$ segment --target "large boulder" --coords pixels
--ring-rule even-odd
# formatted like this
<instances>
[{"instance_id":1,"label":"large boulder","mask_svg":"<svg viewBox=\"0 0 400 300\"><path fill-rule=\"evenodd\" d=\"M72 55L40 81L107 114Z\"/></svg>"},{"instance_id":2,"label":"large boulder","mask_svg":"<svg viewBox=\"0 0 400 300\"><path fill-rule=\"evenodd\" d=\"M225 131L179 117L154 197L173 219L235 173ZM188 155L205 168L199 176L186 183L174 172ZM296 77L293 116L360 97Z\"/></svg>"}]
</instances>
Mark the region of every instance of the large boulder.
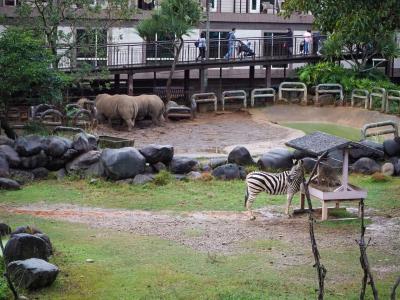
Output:
<instances>
[{"instance_id":1,"label":"large boulder","mask_svg":"<svg viewBox=\"0 0 400 300\"><path fill-rule=\"evenodd\" d=\"M1 154L0 155L0 177L9 177L10 171L9 164L5 155Z\"/></svg>"},{"instance_id":2,"label":"large boulder","mask_svg":"<svg viewBox=\"0 0 400 300\"><path fill-rule=\"evenodd\" d=\"M21 233L17 234L14 234L5 246L4 251L4 256L7 262L10 262L18 260L22 260L32 258L38 258L42 259L47 260L48 256L48 251L46 243L43 239L34 235L29 234L25 233Z\"/></svg>"},{"instance_id":3,"label":"large boulder","mask_svg":"<svg viewBox=\"0 0 400 300\"><path fill-rule=\"evenodd\" d=\"M15 148L19 155L24 156L30 156L38 154L43 150L43 138L39 136L32 135L24 137L20 137L16 140L14 148Z\"/></svg>"},{"instance_id":4,"label":"large boulder","mask_svg":"<svg viewBox=\"0 0 400 300\"><path fill-rule=\"evenodd\" d=\"M238 165L236 164L226 164L216 168L212 171L212 175L217 178L220 179L225 180L240 179L242 174L240 169Z\"/></svg>"},{"instance_id":5,"label":"large boulder","mask_svg":"<svg viewBox=\"0 0 400 300\"><path fill-rule=\"evenodd\" d=\"M99 151L93 150L86 153L80 155L66 165L66 171L71 172L85 170L90 166L98 162L99 162L101 155L101 151Z\"/></svg>"},{"instance_id":6,"label":"large boulder","mask_svg":"<svg viewBox=\"0 0 400 300\"><path fill-rule=\"evenodd\" d=\"M11 146L7 145L0 145L0 154L4 156L7 160L9 164L9 166L13 168L18 167L19 163L20 165L21 160L18 154Z\"/></svg>"},{"instance_id":7,"label":"large boulder","mask_svg":"<svg viewBox=\"0 0 400 300\"><path fill-rule=\"evenodd\" d=\"M36 289L48 286L52 284L55 280L59 272L59 268L54 265L49 263L44 260L36 258L30 258L32 259L14 261L8 264L8 272L10 276L12 281L22 288L29 289Z\"/></svg>"},{"instance_id":8,"label":"large boulder","mask_svg":"<svg viewBox=\"0 0 400 300\"><path fill-rule=\"evenodd\" d=\"M198 165L198 161L190 158L180 157L174 157L171 162L169 167L171 172L171 173L178 174L186 174L197 169Z\"/></svg>"},{"instance_id":9,"label":"large boulder","mask_svg":"<svg viewBox=\"0 0 400 300\"><path fill-rule=\"evenodd\" d=\"M223 157L221 158L211 158L209 162L208 163L209 166L213 169L219 166L227 164L228 161L227 158L223 158Z\"/></svg>"},{"instance_id":10,"label":"large boulder","mask_svg":"<svg viewBox=\"0 0 400 300\"><path fill-rule=\"evenodd\" d=\"M104 167L105 175L109 178L114 180L118 180L128 178L132 178L139 174L144 172L146 161L142 154L136 149L132 147L125 147L118 149L107 149L103 150L100 160Z\"/></svg>"},{"instance_id":11,"label":"large boulder","mask_svg":"<svg viewBox=\"0 0 400 300\"><path fill-rule=\"evenodd\" d=\"M97 149L97 140L94 136L83 133L79 133L74 136L72 144L72 148L76 150L80 153L84 153L93 150Z\"/></svg>"},{"instance_id":12,"label":"large boulder","mask_svg":"<svg viewBox=\"0 0 400 300\"><path fill-rule=\"evenodd\" d=\"M290 169L293 165L292 157L292 153L288 150L283 148L278 148L270 151L262 155L262 157L258 160L257 165L258 165L260 169L267 171L285 170Z\"/></svg>"},{"instance_id":13,"label":"large boulder","mask_svg":"<svg viewBox=\"0 0 400 300\"><path fill-rule=\"evenodd\" d=\"M396 139L389 139L384 141L383 146L385 154L389 157L391 157L400 156L400 139L398 138L394 138Z\"/></svg>"},{"instance_id":14,"label":"large boulder","mask_svg":"<svg viewBox=\"0 0 400 300\"><path fill-rule=\"evenodd\" d=\"M239 165L249 165L254 164L254 161L249 152L245 147L241 146L237 146L229 153L228 158L228 163L235 163Z\"/></svg>"},{"instance_id":15,"label":"large boulder","mask_svg":"<svg viewBox=\"0 0 400 300\"><path fill-rule=\"evenodd\" d=\"M30 182L34 180L34 176L33 173L25 170L15 169L10 169L10 179L12 179L19 183L21 185L23 185Z\"/></svg>"},{"instance_id":16,"label":"large boulder","mask_svg":"<svg viewBox=\"0 0 400 300\"><path fill-rule=\"evenodd\" d=\"M11 147L14 147L15 141L3 135L0 135L0 145L7 145Z\"/></svg>"},{"instance_id":17,"label":"large boulder","mask_svg":"<svg viewBox=\"0 0 400 300\"><path fill-rule=\"evenodd\" d=\"M47 178L49 174L49 170L43 167L38 168L34 169L31 171L34 176L35 181L36 180L43 179Z\"/></svg>"},{"instance_id":18,"label":"large boulder","mask_svg":"<svg viewBox=\"0 0 400 300\"><path fill-rule=\"evenodd\" d=\"M351 168L353 172L358 173L369 175L381 171L381 167L380 166L375 160L368 158L364 157L359 159L353 164Z\"/></svg>"},{"instance_id":19,"label":"large boulder","mask_svg":"<svg viewBox=\"0 0 400 300\"><path fill-rule=\"evenodd\" d=\"M394 169L394 176L400 176L400 158L398 157L392 157L390 160L390 161L393 165Z\"/></svg>"},{"instance_id":20,"label":"large boulder","mask_svg":"<svg viewBox=\"0 0 400 300\"><path fill-rule=\"evenodd\" d=\"M52 244L48 235L41 233L36 233L34 234L37 238L38 237L45 241L46 244L47 254L48 257L52 255L53 253L53 249Z\"/></svg>"},{"instance_id":21,"label":"large boulder","mask_svg":"<svg viewBox=\"0 0 400 300\"><path fill-rule=\"evenodd\" d=\"M13 190L18 190L22 187L21 186L18 182L11 179L6 178L2 177L0 177L0 189Z\"/></svg>"},{"instance_id":22,"label":"large boulder","mask_svg":"<svg viewBox=\"0 0 400 300\"><path fill-rule=\"evenodd\" d=\"M161 162L159 162L157 163L152 165L153 172L158 173L163 170L166 170L167 168L165 164Z\"/></svg>"},{"instance_id":23,"label":"large boulder","mask_svg":"<svg viewBox=\"0 0 400 300\"><path fill-rule=\"evenodd\" d=\"M137 174L132 181L132 184L139 185L148 183L154 180L154 175L150 174Z\"/></svg>"},{"instance_id":24,"label":"large boulder","mask_svg":"<svg viewBox=\"0 0 400 300\"><path fill-rule=\"evenodd\" d=\"M44 141L45 147L45 153L49 156L57 158L61 157L66 151L72 147L72 142L68 139L62 137L54 136L46 139L45 143Z\"/></svg>"},{"instance_id":25,"label":"large boulder","mask_svg":"<svg viewBox=\"0 0 400 300\"><path fill-rule=\"evenodd\" d=\"M45 167L48 164L49 160L48 156L46 155L44 151L42 151L37 154L32 156L26 157L21 157L21 162L20 166L24 169L33 169L41 167Z\"/></svg>"},{"instance_id":26,"label":"large boulder","mask_svg":"<svg viewBox=\"0 0 400 300\"><path fill-rule=\"evenodd\" d=\"M171 162L172 159L174 154L174 150L173 146L169 145L157 145L153 144L145 147L139 150L141 154L145 157L147 163L151 164L155 164L159 162L161 162L167 165Z\"/></svg>"},{"instance_id":27,"label":"large boulder","mask_svg":"<svg viewBox=\"0 0 400 300\"><path fill-rule=\"evenodd\" d=\"M363 157L367 157L376 160L380 160L384 158L384 148L382 144L378 143L368 140L364 140L358 143L362 144L367 147L354 148L349 151L349 156L352 161L358 160L359 158Z\"/></svg>"}]
</instances>

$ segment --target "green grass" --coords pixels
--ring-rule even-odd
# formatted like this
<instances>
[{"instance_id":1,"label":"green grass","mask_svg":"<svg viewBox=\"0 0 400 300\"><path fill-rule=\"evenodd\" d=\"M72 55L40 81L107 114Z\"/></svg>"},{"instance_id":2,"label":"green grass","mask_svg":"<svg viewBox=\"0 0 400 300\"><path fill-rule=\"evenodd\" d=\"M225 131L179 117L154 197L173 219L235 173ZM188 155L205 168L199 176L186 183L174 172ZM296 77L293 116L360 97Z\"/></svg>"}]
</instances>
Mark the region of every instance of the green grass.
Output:
<instances>
[{"instance_id":1,"label":"green grass","mask_svg":"<svg viewBox=\"0 0 400 300\"><path fill-rule=\"evenodd\" d=\"M103 229L90 229L83 225L52 221L26 216L17 215L11 216L0 213L0 218L14 227L24 224L33 224L49 235L55 248L55 255L49 260L60 267L61 271L56 281L51 287L32 292L21 291L31 299L158 299L308 299L315 299L316 274L312 266L312 255L307 242L305 248L296 247L284 241L262 240L242 244L247 251L232 255L199 252L172 242L153 237L146 237ZM334 250L328 247L320 247L322 260L328 271L326 282L326 299L357 299L362 272L358 260L358 250L355 242L353 246L334 245ZM368 251L371 266L384 268L399 263L398 258L370 247ZM376 277L381 299L388 299L388 295L396 275L392 271ZM357 235L356 229L343 227L340 231L330 228L325 228L317 224L317 236L328 235ZM282 254L300 257L295 264L285 260ZM94 259L94 263L85 263L86 258ZM369 290L367 300L372 298Z\"/></svg>"},{"instance_id":2,"label":"green grass","mask_svg":"<svg viewBox=\"0 0 400 300\"><path fill-rule=\"evenodd\" d=\"M167 210L180 212L189 211L208 211L212 210L225 211L242 211L243 207L245 186L244 181L223 181L215 180L203 182L199 181L193 181L183 182L174 180L162 186L157 186L153 184L139 185L116 184L111 182L102 181L92 184L85 180L69 180L63 181L50 180L31 183L20 191L0 191L0 203L6 203L10 205L23 205L37 203L44 203L49 204L64 203L96 207L153 210ZM366 201L366 207L377 209L379 212L394 215L400 215L400 178L391 178L386 182L375 182L368 176L354 176L350 176L350 182L360 187L368 190L368 197ZM261 194L254 203L255 208L271 205L284 205L286 201L286 196L273 196ZM297 196L293 205L298 205Z\"/></svg>"},{"instance_id":3,"label":"green grass","mask_svg":"<svg viewBox=\"0 0 400 300\"><path fill-rule=\"evenodd\" d=\"M361 139L360 130L356 128L345 126L329 123L325 123L303 122L290 122L286 123L281 123L281 125L291 128L300 130L307 134L311 133L315 131L321 131L330 134L349 139L354 141L358 141Z\"/></svg>"}]
</instances>

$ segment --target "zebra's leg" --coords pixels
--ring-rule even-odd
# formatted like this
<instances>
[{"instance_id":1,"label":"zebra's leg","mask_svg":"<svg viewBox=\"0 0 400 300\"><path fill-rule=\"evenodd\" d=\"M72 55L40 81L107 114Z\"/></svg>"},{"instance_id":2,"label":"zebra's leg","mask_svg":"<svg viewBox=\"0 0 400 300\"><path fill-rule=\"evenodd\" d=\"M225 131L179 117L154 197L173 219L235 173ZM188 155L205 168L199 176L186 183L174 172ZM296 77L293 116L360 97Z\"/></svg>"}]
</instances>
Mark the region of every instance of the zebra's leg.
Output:
<instances>
[{"instance_id":1,"label":"zebra's leg","mask_svg":"<svg viewBox=\"0 0 400 300\"><path fill-rule=\"evenodd\" d=\"M294 194L290 193L288 193L287 196L287 203L285 212L286 216L287 214L290 218L292 215L293 214L289 214L290 206L291 206L291 202L293 198Z\"/></svg>"},{"instance_id":2,"label":"zebra's leg","mask_svg":"<svg viewBox=\"0 0 400 300\"><path fill-rule=\"evenodd\" d=\"M257 218L254 215L252 210L251 207L254 201L256 195L250 194L245 196L247 196L245 203L245 204L249 218L251 219L249 220L254 220Z\"/></svg>"}]
</instances>

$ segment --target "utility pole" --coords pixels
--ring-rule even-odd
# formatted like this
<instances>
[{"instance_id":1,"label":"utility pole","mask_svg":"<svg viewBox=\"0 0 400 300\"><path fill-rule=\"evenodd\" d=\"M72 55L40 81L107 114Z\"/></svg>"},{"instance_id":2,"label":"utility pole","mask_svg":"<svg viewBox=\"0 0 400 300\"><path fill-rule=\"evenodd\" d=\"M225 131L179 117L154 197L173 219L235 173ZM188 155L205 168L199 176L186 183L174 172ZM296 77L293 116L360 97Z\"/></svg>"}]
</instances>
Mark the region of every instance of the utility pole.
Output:
<instances>
[{"instance_id":1,"label":"utility pole","mask_svg":"<svg viewBox=\"0 0 400 300\"><path fill-rule=\"evenodd\" d=\"M209 39L210 41L210 10L211 0L206 0L206 46L205 59L208 60L209 58L210 44ZM205 92L207 90L208 84L208 69L204 69L202 73L203 77L202 75L203 85L202 83L203 91L201 92Z\"/></svg>"}]
</instances>

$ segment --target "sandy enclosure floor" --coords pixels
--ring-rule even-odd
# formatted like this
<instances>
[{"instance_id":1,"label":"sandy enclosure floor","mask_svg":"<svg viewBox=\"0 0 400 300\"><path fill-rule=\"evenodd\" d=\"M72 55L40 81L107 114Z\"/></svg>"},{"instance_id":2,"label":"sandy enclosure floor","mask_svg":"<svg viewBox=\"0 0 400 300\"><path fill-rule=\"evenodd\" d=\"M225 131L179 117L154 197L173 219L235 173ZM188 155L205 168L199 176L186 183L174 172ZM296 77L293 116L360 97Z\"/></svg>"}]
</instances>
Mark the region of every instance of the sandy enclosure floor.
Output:
<instances>
[{"instance_id":1,"label":"sandy enclosure floor","mask_svg":"<svg viewBox=\"0 0 400 300\"><path fill-rule=\"evenodd\" d=\"M247 147L253 155L259 155L270 149L278 147L284 147L284 143L289 140L303 135L302 132L270 123L260 109L254 112L242 111L217 114L213 113L199 114L195 120L170 121L166 122L164 126L160 127L149 125L147 121L138 124L132 132L128 132L121 130L111 129L105 125L100 125L96 133L100 135L108 135L133 138L135 141L135 147L140 147L151 143L166 144L172 144L177 154L202 157L225 155L238 144Z\"/></svg>"}]
</instances>

